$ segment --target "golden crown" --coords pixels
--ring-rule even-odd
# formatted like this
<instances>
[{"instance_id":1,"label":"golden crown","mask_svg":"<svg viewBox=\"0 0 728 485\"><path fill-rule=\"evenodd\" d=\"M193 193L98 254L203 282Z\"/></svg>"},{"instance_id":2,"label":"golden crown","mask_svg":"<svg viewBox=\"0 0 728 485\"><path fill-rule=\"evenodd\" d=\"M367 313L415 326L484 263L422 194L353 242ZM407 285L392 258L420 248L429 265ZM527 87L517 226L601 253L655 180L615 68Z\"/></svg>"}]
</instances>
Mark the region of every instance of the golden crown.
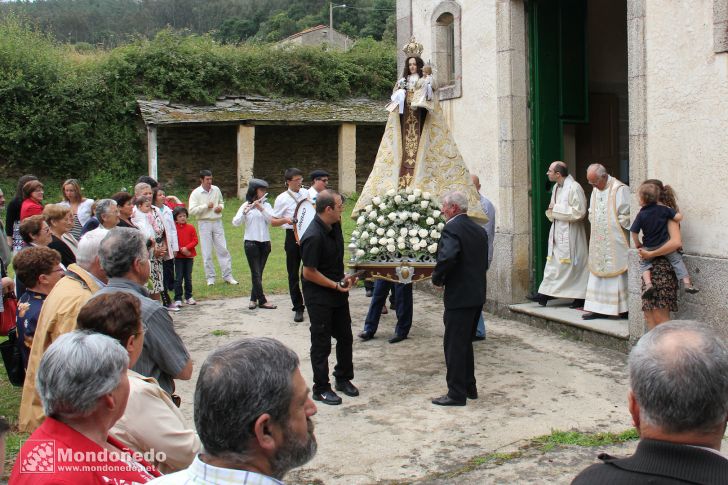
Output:
<instances>
[{"instance_id":1,"label":"golden crown","mask_svg":"<svg viewBox=\"0 0 728 485\"><path fill-rule=\"evenodd\" d=\"M413 35L410 40L407 44L403 46L402 50L406 55L408 57L415 57L419 58L424 50L423 45L417 42L416 41Z\"/></svg>"}]
</instances>

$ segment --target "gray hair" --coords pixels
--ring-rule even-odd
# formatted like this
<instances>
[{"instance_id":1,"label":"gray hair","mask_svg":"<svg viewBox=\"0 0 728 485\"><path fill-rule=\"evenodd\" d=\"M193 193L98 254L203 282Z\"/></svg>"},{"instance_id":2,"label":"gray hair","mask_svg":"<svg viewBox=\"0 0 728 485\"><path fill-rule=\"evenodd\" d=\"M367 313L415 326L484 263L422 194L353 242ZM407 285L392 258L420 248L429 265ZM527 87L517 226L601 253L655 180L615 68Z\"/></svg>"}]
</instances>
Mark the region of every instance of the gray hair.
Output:
<instances>
[{"instance_id":1,"label":"gray hair","mask_svg":"<svg viewBox=\"0 0 728 485\"><path fill-rule=\"evenodd\" d=\"M136 184L134 188L134 195L137 196L141 195L141 193L146 189L152 190L150 189L152 189L150 184L143 182L139 182L141 183Z\"/></svg>"},{"instance_id":2,"label":"gray hair","mask_svg":"<svg viewBox=\"0 0 728 485\"><path fill-rule=\"evenodd\" d=\"M111 199L101 199L96 202L95 211L95 215L101 223L103 216L107 215L111 210L116 208L117 204L115 200Z\"/></svg>"},{"instance_id":3,"label":"gray hair","mask_svg":"<svg viewBox=\"0 0 728 485\"><path fill-rule=\"evenodd\" d=\"M442 197L442 205L449 204L459 207L461 213L468 211L468 200L466 196L463 192L459 191L451 191L446 193Z\"/></svg>"},{"instance_id":4,"label":"gray hair","mask_svg":"<svg viewBox=\"0 0 728 485\"><path fill-rule=\"evenodd\" d=\"M98 399L111 392L118 386L128 367L129 359L127 350L116 340L101 334L77 330L73 332L62 335L49 346L40 362L36 378L36 385L46 415L56 418L77 418L87 416L93 412L97 405Z\"/></svg>"},{"instance_id":5,"label":"gray hair","mask_svg":"<svg viewBox=\"0 0 728 485\"><path fill-rule=\"evenodd\" d=\"M589 165L587 169L587 173L591 172L589 171L594 171L595 175L600 178L604 178L608 177L608 173L606 169L602 164L598 163L593 163Z\"/></svg>"},{"instance_id":6,"label":"gray hair","mask_svg":"<svg viewBox=\"0 0 728 485\"><path fill-rule=\"evenodd\" d=\"M146 239L139 229L119 227L116 227L111 229L102 241L99 250L99 256L101 265L109 278L117 277L121 277L129 273L135 260L139 260L148 259L149 255L146 245Z\"/></svg>"},{"instance_id":7,"label":"gray hair","mask_svg":"<svg viewBox=\"0 0 728 485\"><path fill-rule=\"evenodd\" d=\"M194 401L194 419L196 428L206 453L219 457L225 457L238 462L247 458L251 439L254 435L253 424L264 413L269 413L275 422L286 425L289 417L289 409L293 394L293 376L300 363L297 354L276 339L259 337L246 339L231 343L217 349L208 356L201 368L196 387Z\"/></svg>"},{"instance_id":8,"label":"gray hair","mask_svg":"<svg viewBox=\"0 0 728 485\"><path fill-rule=\"evenodd\" d=\"M99 250L101 242L108 233L105 231L100 231L92 230L83 235L83 236L79 242L76 254L76 263L85 269L87 269L99 255Z\"/></svg>"},{"instance_id":9,"label":"gray hair","mask_svg":"<svg viewBox=\"0 0 728 485\"><path fill-rule=\"evenodd\" d=\"M728 349L718 334L711 327L695 321L672 321L658 326L643 336L631 351L629 361L631 389L640 408L640 415L642 420L669 433L695 432L712 433L725 425L728 412Z\"/></svg>"}]
</instances>

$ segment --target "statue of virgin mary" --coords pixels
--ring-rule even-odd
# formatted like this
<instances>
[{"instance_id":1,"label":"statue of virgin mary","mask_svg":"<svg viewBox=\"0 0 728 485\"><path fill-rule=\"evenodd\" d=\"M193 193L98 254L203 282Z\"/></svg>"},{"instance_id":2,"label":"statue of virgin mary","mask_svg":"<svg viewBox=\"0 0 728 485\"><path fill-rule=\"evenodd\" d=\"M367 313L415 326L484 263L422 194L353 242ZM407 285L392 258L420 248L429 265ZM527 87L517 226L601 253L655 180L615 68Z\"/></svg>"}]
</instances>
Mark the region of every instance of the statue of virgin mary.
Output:
<instances>
[{"instance_id":1,"label":"statue of virgin mary","mask_svg":"<svg viewBox=\"0 0 728 485\"><path fill-rule=\"evenodd\" d=\"M376 196L382 196L390 190L417 189L431 193L439 205L439 197L448 191L457 190L467 194L469 204L468 215L480 222L487 221L487 217L482 210L478 193L473 185L467 168L440 110L431 70L420 58L424 47L413 38L402 48L407 57L403 74L395 85L390 104L386 106L390 113L372 170L353 211L354 218Z\"/></svg>"}]
</instances>

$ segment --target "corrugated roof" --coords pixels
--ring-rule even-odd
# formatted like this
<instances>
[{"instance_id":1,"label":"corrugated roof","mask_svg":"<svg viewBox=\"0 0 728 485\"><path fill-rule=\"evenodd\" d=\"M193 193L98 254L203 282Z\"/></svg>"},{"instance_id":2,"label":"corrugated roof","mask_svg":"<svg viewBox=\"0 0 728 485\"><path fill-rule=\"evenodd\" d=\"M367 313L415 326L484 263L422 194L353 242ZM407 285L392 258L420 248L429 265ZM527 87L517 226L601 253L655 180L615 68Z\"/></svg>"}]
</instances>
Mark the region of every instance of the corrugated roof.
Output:
<instances>
[{"instance_id":1,"label":"corrugated roof","mask_svg":"<svg viewBox=\"0 0 728 485\"><path fill-rule=\"evenodd\" d=\"M181 104L163 100L137 100L138 108L145 124L152 125L231 124L249 123L254 124L337 124L345 122L360 124L385 124L388 114L384 107L387 100L375 100L362 98L333 101L325 101L295 98L271 98L256 96L221 97L214 105L201 106Z\"/></svg>"}]
</instances>

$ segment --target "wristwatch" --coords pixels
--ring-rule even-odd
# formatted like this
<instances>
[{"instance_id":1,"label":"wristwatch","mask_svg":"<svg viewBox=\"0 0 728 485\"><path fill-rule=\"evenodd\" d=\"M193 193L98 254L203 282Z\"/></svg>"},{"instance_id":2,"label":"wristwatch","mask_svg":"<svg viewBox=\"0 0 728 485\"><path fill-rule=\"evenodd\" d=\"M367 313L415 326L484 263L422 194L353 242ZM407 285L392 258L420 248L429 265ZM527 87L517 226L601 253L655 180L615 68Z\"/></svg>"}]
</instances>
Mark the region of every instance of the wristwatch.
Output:
<instances>
[{"instance_id":1,"label":"wristwatch","mask_svg":"<svg viewBox=\"0 0 728 485\"><path fill-rule=\"evenodd\" d=\"M344 288L346 287L346 280L341 280L337 283L339 287Z\"/></svg>"}]
</instances>

